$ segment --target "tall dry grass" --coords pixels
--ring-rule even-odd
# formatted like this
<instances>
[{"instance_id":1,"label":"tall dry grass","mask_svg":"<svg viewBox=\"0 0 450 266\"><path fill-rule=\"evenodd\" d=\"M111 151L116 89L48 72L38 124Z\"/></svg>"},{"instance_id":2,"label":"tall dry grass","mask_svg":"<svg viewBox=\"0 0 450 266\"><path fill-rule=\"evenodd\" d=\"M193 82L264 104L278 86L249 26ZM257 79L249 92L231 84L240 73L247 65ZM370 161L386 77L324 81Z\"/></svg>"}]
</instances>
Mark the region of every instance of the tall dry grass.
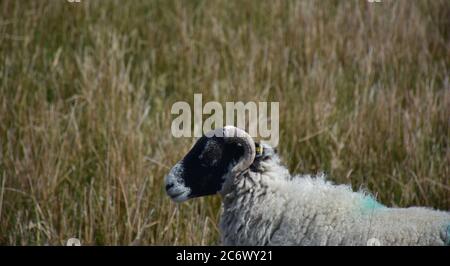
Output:
<instances>
[{"instance_id":1,"label":"tall dry grass","mask_svg":"<svg viewBox=\"0 0 450 266\"><path fill-rule=\"evenodd\" d=\"M365 1L86 1L79 3L51 0L31 1L2 0L0 6L0 244L27 245L63 244L69 237L79 237L84 245L153 244L218 244L218 222L220 201L217 197L201 198L176 206L165 195L162 182L167 169L188 150L193 140L172 138L170 132L172 103L181 100L193 102L193 92L203 92L203 101L280 101L280 152L291 171L296 173L327 172L333 181L370 189L384 204L399 206L422 205L448 210L450 206L450 94L449 75L450 53L450 8L447 0L421 1L387 1L372 4Z\"/></svg>"}]
</instances>

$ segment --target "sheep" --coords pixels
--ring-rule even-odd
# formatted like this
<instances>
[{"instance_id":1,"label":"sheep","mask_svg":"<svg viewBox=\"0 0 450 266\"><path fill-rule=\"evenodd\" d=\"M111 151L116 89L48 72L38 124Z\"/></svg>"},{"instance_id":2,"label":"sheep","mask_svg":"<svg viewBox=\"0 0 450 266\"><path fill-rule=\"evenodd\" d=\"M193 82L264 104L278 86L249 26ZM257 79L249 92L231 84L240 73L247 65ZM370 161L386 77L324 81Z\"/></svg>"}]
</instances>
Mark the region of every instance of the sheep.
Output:
<instances>
[{"instance_id":1,"label":"sheep","mask_svg":"<svg viewBox=\"0 0 450 266\"><path fill-rule=\"evenodd\" d=\"M362 191L354 192L349 185L335 185L325 179L325 175L309 176L311 175L292 176L286 168L273 148L268 145L256 143L244 130L231 126L227 126L207 133L199 139L185 157L175 165L165 177L166 192L174 202L181 202L194 198L219 193L222 198L222 211L220 221L221 240L223 245L450 245L450 213L422 207L398 208L389 208L378 202L369 193Z\"/></svg>"}]
</instances>

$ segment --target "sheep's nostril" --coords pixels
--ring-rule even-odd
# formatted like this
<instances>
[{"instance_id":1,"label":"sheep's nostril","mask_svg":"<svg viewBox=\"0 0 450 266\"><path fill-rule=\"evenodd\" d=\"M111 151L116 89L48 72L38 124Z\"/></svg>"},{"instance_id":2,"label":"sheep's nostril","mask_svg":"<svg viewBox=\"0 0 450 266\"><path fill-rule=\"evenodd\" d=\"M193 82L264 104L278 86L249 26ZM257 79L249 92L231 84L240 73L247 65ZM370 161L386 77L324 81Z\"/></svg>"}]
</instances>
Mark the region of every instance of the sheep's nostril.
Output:
<instances>
[{"instance_id":1,"label":"sheep's nostril","mask_svg":"<svg viewBox=\"0 0 450 266\"><path fill-rule=\"evenodd\" d=\"M168 184L166 185L166 189L167 191L174 186L173 182L172 184Z\"/></svg>"}]
</instances>

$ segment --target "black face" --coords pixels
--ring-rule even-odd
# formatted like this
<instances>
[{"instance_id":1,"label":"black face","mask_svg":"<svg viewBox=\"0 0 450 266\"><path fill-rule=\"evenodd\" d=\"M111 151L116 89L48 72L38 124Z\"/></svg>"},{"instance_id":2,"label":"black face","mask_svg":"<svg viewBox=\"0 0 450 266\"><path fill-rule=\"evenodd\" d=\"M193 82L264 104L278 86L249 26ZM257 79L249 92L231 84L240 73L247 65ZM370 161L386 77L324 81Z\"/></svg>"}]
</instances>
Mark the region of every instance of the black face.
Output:
<instances>
[{"instance_id":1,"label":"black face","mask_svg":"<svg viewBox=\"0 0 450 266\"><path fill-rule=\"evenodd\" d=\"M221 190L225 175L229 172L232 167L237 163L244 154L244 148L238 141L234 141L230 138L216 137L201 137L190 151L170 172L166 178L166 189L168 194L176 201L183 201L190 198L214 194Z\"/></svg>"}]
</instances>

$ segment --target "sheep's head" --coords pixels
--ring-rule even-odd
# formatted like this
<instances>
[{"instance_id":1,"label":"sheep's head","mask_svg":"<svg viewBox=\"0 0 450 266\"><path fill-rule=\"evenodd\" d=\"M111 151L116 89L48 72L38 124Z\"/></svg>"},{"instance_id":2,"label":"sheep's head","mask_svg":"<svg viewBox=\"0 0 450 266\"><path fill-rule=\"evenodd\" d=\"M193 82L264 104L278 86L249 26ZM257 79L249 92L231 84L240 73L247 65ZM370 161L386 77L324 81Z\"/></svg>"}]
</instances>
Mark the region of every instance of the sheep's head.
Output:
<instances>
[{"instance_id":1,"label":"sheep's head","mask_svg":"<svg viewBox=\"0 0 450 266\"><path fill-rule=\"evenodd\" d=\"M255 157L255 144L252 138L244 131L231 125L209 132L199 139L186 156L173 167L165 178L165 182L167 194L175 201L181 202L191 198L215 194L223 190L224 184L228 179L233 178L250 167Z\"/></svg>"}]
</instances>

